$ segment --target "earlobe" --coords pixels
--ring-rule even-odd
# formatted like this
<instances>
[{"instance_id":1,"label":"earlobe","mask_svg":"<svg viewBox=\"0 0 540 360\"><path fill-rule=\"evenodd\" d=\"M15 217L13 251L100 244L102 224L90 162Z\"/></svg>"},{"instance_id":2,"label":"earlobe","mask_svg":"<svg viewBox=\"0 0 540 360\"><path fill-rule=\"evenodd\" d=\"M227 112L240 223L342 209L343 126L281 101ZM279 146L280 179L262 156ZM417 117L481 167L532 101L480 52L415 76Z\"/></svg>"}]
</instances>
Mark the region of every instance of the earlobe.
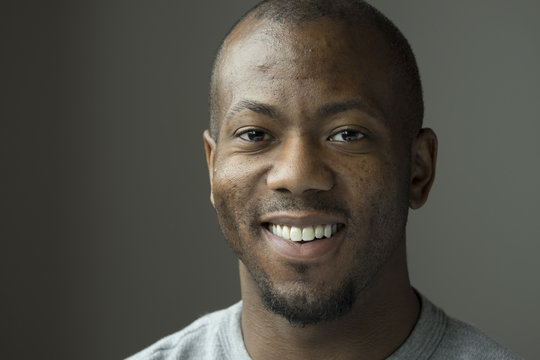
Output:
<instances>
[{"instance_id":1,"label":"earlobe","mask_svg":"<svg viewBox=\"0 0 540 360\"><path fill-rule=\"evenodd\" d=\"M437 150L438 144L436 134L430 129L424 127L419 133L414 141L412 149L411 176L411 182L409 199L410 207L413 209L419 209L426 201L435 177Z\"/></svg>"},{"instance_id":2,"label":"earlobe","mask_svg":"<svg viewBox=\"0 0 540 360\"><path fill-rule=\"evenodd\" d=\"M215 141L210 134L209 130L205 130L203 133L203 138L205 150L207 164L209 173L210 187L211 187L210 192L210 201L214 207L213 188L213 180L214 164L214 160L216 145Z\"/></svg>"}]
</instances>

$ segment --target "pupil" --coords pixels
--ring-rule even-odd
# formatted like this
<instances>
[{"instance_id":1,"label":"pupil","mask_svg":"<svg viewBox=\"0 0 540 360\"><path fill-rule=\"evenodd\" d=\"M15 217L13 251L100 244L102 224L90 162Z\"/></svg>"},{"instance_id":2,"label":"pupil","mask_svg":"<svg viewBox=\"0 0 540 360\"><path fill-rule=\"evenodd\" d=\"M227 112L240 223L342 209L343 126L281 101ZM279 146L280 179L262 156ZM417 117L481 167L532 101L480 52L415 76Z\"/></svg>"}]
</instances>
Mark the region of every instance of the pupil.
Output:
<instances>
[{"instance_id":1,"label":"pupil","mask_svg":"<svg viewBox=\"0 0 540 360\"><path fill-rule=\"evenodd\" d=\"M356 136L356 133L353 131L344 131L342 137L347 141L354 140Z\"/></svg>"},{"instance_id":2,"label":"pupil","mask_svg":"<svg viewBox=\"0 0 540 360\"><path fill-rule=\"evenodd\" d=\"M262 138L261 134L259 132L255 131L250 131L248 134L249 139L252 141L261 140Z\"/></svg>"}]
</instances>

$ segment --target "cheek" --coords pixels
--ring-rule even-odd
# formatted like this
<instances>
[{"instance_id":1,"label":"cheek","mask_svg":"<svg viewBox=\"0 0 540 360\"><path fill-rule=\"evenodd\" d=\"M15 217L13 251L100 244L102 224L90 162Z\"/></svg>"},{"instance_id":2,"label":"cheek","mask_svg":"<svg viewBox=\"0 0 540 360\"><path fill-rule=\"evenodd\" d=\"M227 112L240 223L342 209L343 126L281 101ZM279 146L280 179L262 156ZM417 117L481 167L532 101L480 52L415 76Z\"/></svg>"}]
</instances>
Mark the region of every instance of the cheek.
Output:
<instances>
[{"instance_id":1,"label":"cheek","mask_svg":"<svg viewBox=\"0 0 540 360\"><path fill-rule=\"evenodd\" d=\"M266 174L265 173L268 160L258 156L244 156L240 154L232 154L224 153L224 154L216 156L212 183L213 186L214 196L232 196L233 199L237 199L245 198L242 200L246 201L257 196L263 189Z\"/></svg>"},{"instance_id":2,"label":"cheek","mask_svg":"<svg viewBox=\"0 0 540 360\"><path fill-rule=\"evenodd\" d=\"M343 199L349 202L352 213L356 213L356 217L370 217L384 215L385 213L396 214L403 212L403 207L407 208L408 201L406 195L408 192L408 183L403 170L397 164L374 157L366 157L360 160L359 159L345 167L335 168L341 173L336 178L342 183L337 185L344 190Z\"/></svg>"},{"instance_id":3,"label":"cheek","mask_svg":"<svg viewBox=\"0 0 540 360\"><path fill-rule=\"evenodd\" d=\"M370 194L378 192L378 190L385 187L390 177L385 165L378 159L373 156L365 156L365 157L353 159L347 162L334 162L334 170L337 174L336 179L337 183L336 188L346 189L349 194L347 194L351 199L356 198L368 198Z\"/></svg>"},{"instance_id":4,"label":"cheek","mask_svg":"<svg viewBox=\"0 0 540 360\"><path fill-rule=\"evenodd\" d=\"M245 218L242 213L243 206L241 204L245 203L246 200L242 198L242 184L236 181L229 179L214 176L213 188L214 204L221 227L225 233L226 237L230 237L232 232L237 232L238 228L238 222L241 221L245 222Z\"/></svg>"},{"instance_id":5,"label":"cheek","mask_svg":"<svg viewBox=\"0 0 540 360\"><path fill-rule=\"evenodd\" d=\"M216 155L214 167L214 178L221 182L225 182L238 183L247 182L247 179L260 175L262 171L262 167L261 165L264 160L258 156L244 156L240 154L217 153Z\"/></svg>"},{"instance_id":6,"label":"cheek","mask_svg":"<svg viewBox=\"0 0 540 360\"><path fill-rule=\"evenodd\" d=\"M240 226L248 226L253 217L248 215L253 212L253 208L257 195L257 184L261 182L257 178L257 170L253 168L254 164L249 160L241 161L237 161L234 157L230 157L228 161L222 161L217 159L213 176L212 183L215 206L221 226L227 237L237 236L234 232L238 233Z\"/></svg>"}]
</instances>

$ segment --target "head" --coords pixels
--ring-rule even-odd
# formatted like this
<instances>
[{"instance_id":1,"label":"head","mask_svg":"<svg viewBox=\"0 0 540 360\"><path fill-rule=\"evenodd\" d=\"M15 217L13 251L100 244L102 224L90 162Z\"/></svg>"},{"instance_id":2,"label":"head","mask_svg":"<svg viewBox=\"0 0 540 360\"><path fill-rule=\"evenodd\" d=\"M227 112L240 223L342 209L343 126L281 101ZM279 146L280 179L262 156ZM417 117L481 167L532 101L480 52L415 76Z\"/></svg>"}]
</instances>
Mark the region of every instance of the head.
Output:
<instances>
[{"instance_id":1,"label":"head","mask_svg":"<svg viewBox=\"0 0 540 360\"><path fill-rule=\"evenodd\" d=\"M424 109L421 80L415 58L411 48L407 40L396 26L380 12L364 1L360 0L344 0L332 1L302 0L298 1L276 0L270 1L266 0L260 3L244 15L233 27L220 46L213 65L210 87L210 133L216 141L219 136L221 114L220 95L220 79L224 50L227 46L231 35L246 20L270 21L279 24L300 27L303 23L316 21L322 19L331 19L346 25L351 29L368 28L375 30L385 43L388 57L394 64L393 69L395 77L396 89L400 90L396 105L403 107L396 110L403 120L401 124L406 127L405 131L409 133L409 137L414 137L422 126Z\"/></svg>"},{"instance_id":2,"label":"head","mask_svg":"<svg viewBox=\"0 0 540 360\"><path fill-rule=\"evenodd\" d=\"M361 296L380 281L380 274L400 262L404 262L405 230L409 206L416 209L424 203L433 180L436 142L435 135L427 129L421 129L423 110L421 88L414 57L404 37L385 17L364 2L311 0L297 1L265 1L253 9L233 28L221 47L215 63L211 87L211 131L204 134L211 184L211 199L226 238L238 257L247 277L241 286L252 286L267 308L296 324L305 325L335 319L347 313Z\"/></svg>"}]
</instances>

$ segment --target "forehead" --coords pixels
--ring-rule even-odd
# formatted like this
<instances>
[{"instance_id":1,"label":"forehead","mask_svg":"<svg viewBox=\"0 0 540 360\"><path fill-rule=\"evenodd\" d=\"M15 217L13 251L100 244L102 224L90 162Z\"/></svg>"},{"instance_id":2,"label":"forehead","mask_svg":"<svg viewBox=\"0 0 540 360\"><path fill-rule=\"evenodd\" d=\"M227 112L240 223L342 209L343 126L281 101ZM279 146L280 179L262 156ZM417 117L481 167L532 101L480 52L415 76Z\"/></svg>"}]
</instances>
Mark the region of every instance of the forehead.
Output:
<instances>
[{"instance_id":1,"label":"forehead","mask_svg":"<svg viewBox=\"0 0 540 360\"><path fill-rule=\"evenodd\" d=\"M325 18L313 21L309 21L298 24L286 24L248 19L239 25L228 38L224 44L222 58L219 67L219 99L222 116L235 103L246 98L255 98L264 102L273 102L283 106L294 104L304 106L323 101L345 101L351 98L360 98L386 117L391 104L391 65L382 36L370 27L353 27L345 23Z\"/></svg>"}]
</instances>

